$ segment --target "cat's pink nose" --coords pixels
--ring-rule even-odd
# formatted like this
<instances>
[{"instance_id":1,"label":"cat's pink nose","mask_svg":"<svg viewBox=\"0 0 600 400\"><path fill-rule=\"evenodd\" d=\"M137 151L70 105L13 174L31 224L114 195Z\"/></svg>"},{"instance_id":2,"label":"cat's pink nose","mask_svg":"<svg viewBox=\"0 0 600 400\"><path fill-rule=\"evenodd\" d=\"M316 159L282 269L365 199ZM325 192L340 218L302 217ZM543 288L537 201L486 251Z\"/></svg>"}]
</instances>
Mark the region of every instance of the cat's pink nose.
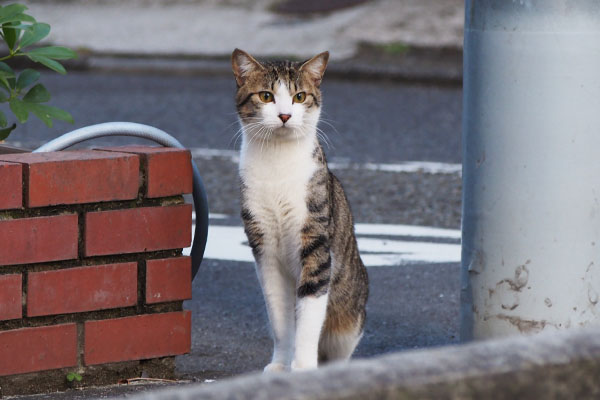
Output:
<instances>
[{"instance_id":1,"label":"cat's pink nose","mask_svg":"<svg viewBox=\"0 0 600 400\"><path fill-rule=\"evenodd\" d=\"M279 114L279 118L281 119L284 124L291 118L291 115L289 114Z\"/></svg>"}]
</instances>

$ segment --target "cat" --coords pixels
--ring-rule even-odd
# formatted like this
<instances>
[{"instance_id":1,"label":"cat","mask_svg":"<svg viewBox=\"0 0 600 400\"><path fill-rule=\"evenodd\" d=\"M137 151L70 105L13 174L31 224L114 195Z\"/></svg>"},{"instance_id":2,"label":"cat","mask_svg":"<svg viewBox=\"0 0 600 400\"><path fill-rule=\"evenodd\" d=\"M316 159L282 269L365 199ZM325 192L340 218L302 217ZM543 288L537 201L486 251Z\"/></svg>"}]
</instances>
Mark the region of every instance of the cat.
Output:
<instances>
[{"instance_id":1,"label":"cat","mask_svg":"<svg viewBox=\"0 0 600 400\"><path fill-rule=\"evenodd\" d=\"M256 262L256 270L263 293L274 341L272 361L264 368L264 372L313 369L325 362L349 359L362 336L365 322L368 291L368 276L359 254L354 232L353 219L345 193L339 181L329 170L317 133L322 100L320 85L330 55L326 51L304 62L260 62L244 51L237 49L232 53L232 68L237 86L236 105L242 132L239 171L241 182L242 209L241 214L246 234Z\"/></svg>"}]
</instances>

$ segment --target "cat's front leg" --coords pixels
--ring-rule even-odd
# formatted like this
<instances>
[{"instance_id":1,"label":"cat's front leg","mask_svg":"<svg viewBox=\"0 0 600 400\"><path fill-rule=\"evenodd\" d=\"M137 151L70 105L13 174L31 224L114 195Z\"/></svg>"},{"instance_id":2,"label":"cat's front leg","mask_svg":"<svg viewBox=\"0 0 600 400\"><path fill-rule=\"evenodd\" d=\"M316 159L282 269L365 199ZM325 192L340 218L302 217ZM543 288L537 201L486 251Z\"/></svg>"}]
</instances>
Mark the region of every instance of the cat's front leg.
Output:
<instances>
[{"instance_id":1,"label":"cat's front leg","mask_svg":"<svg viewBox=\"0 0 600 400\"><path fill-rule=\"evenodd\" d=\"M274 344L272 359L270 363L264 368L264 372L273 372L289 370L293 354L295 323L294 315L295 293L295 280L281 268L276 258L263 255L257 263L257 273L261 284L271 328Z\"/></svg>"},{"instance_id":2,"label":"cat's front leg","mask_svg":"<svg viewBox=\"0 0 600 400\"><path fill-rule=\"evenodd\" d=\"M296 295L296 334L294 360L292 364L292 370L300 370L317 368L318 364L319 340L326 317L331 271L331 259L328 237L323 233L319 235L312 235L308 233L309 229L304 229L305 233L302 240L303 246L301 253L302 270Z\"/></svg>"},{"instance_id":3,"label":"cat's front leg","mask_svg":"<svg viewBox=\"0 0 600 400\"><path fill-rule=\"evenodd\" d=\"M311 369L318 368L318 351L319 341L324 321L325 321L328 297L328 293L317 295L309 295L302 297L298 297L296 309L296 335L294 359L291 366L292 371Z\"/></svg>"}]
</instances>

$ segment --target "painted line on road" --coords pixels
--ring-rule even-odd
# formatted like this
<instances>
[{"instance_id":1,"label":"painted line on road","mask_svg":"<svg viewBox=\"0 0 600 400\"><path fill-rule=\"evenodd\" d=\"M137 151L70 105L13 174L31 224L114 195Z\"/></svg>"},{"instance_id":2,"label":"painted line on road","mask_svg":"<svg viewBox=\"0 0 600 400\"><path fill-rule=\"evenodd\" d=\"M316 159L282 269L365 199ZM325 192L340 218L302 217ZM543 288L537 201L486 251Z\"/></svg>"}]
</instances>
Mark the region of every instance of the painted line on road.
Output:
<instances>
[{"instance_id":1,"label":"painted line on road","mask_svg":"<svg viewBox=\"0 0 600 400\"><path fill-rule=\"evenodd\" d=\"M357 235L399 236L422 237L429 237L441 239L461 239L461 232L460 230L407 225L381 224L367 224L357 223L355 226L355 231Z\"/></svg>"},{"instance_id":2,"label":"painted line on road","mask_svg":"<svg viewBox=\"0 0 600 400\"><path fill-rule=\"evenodd\" d=\"M460 239L460 230L454 230L417 226L382 224L356 224L356 231L358 244L364 264L368 267L385 266L401 266L420 263L426 264L443 263L460 263L461 245L457 243L439 243L435 240ZM228 261L249 262L255 262L242 226L211 225L204 257L210 259ZM184 250L184 255L189 255L190 247ZM385 236L385 238L376 238L371 236ZM407 238L414 238L412 240L402 240ZM422 240L413 240L419 238Z\"/></svg>"},{"instance_id":3,"label":"painted line on road","mask_svg":"<svg viewBox=\"0 0 600 400\"><path fill-rule=\"evenodd\" d=\"M209 219L224 219L229 218L231 217L225 214L213 213L209 213ZM193 218L194 222L196 218L195 213L196 212L193 212Z\"/></svg>"},{"instance_id":4,"label":"painted line on road","mask_svg":"<svg viewBox=\"0 0 600 400\"><path fill-rule=\"evenodd\" d=\"M393 164L369 163L355 163L333 162L328 163L329 167L334 170L347 169L352 169L378 171L386 172L407 173L417 173L417 172L433 174L461 174L462 170L462 164L455 164L436 162L428 162L412 161L410 162L404 162Z\"/></svg>"},{"instance_id":5,"label":"painted line on road","mask_svg":"<svg viewBox=\"0 0 600 400\"><path fill-rule=\"evenodd\" d=\"M328 164L330 168L334 170L352 169L402 173L415 173L419 172L433 174L462 174L462 164L422 161L412 161L396 163L355 163L344 160L337 160L334 158ZM207 148L191 148L190 150L193 158L210 159L217 157L229 159L232 162L239 163L239 152L232 150L213 149Z\"/></svg>"}]
</instances>

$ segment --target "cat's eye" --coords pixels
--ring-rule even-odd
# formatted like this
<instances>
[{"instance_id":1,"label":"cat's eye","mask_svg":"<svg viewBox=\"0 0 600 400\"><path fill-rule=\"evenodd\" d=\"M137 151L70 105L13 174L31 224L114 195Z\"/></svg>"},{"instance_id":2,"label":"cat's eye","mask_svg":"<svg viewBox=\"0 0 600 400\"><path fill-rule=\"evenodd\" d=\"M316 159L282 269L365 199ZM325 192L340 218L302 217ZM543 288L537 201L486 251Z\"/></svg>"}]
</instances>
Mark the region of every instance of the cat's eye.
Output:
<instances>
[{"instance_id":1,"label":"cat's eye","mask_svg":"<svg viewBox=\"0 0 600 400\"><path fill-rule=\"evenodd\" d=\"M262 91L258 93L260 100L265 103L269 103L274 101L273 94L269 92L265 91Z\"/></svg>"},{"instance_id":2,"label":"cat's eye","mask_svg":"<svg viewBox=\"0 0 600 400\"><path fill-rule=\"evenodd\" d=\"M305 101L306 97L306 93L304 92L300 92L295 95L294 94L293 101L295 103L302 103Z\"/></svg>"}]
</instances>

